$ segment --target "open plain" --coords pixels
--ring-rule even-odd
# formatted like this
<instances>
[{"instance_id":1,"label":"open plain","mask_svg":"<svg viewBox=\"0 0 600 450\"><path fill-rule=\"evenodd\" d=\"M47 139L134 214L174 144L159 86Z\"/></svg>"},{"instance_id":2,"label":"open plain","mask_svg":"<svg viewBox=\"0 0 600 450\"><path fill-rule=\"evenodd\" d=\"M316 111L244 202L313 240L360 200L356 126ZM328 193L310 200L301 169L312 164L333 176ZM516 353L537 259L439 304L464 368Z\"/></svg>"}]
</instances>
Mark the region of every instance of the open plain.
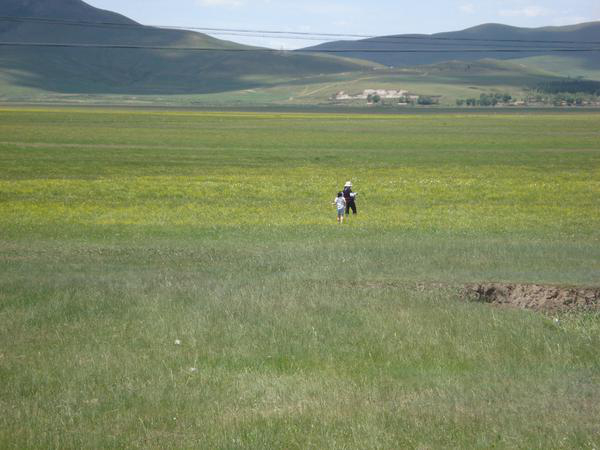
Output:
<instances>
[{"instance_id":1,"label":"open plain","mask_svg":"<svg viewBox=\"0 0 600 450\"><path fill-rule=\"evenodd\" d=\"M166 448L600 448L600 313L572 310L554 315L469 302L460 295L462 286L475 283L514 283L590 288L600 286L600 116L596 113L429 114L423 115L241 113L1 108L0 114L0 448L88 448L111 447ZM358 215L337 226L331 199L349 178L358 193Z\"/></svg>"}]
</instances>

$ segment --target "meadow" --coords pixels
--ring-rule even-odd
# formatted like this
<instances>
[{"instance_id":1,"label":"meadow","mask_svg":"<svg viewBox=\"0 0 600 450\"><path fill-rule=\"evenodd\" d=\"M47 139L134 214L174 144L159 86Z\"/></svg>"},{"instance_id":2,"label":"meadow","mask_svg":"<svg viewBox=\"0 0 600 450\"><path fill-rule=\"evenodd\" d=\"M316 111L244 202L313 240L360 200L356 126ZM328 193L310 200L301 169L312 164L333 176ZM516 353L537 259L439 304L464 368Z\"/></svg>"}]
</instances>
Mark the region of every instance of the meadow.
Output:
<instances>
[{"instance_id":1,"label":"meadow","mask_svg":"<svg viewBox=\"0 0 600 450\"><path fill-rule=\"evenodd\" d=\"M495 281L595 287L600 284L600 122L599 114L430 114L426 115L235 113L0 108L0 409L0 447L5 448L583 448L600 448L600 315L573 312L556 318L530 311L494 308L462 299L458 288L466 283ZM359 214L338 227L331 200L348 179L357 190Z\"/></svg>"}]
</instances>

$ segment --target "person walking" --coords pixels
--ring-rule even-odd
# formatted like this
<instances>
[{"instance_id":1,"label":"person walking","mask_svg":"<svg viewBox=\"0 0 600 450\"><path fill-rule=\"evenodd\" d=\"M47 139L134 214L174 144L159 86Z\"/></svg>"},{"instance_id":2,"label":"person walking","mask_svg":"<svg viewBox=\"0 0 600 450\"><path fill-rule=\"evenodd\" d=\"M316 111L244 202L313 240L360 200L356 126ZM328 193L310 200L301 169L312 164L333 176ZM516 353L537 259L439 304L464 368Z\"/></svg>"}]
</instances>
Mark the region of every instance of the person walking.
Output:
<instances>
[{"instance_id":1,"label":"person walking","mask_svg":"<svg viewBox=\"0 0 600 450\"><path fill-rule=\"evenodd\" d=\"M353 214L353 215L357 214L357 210L355 200L357 194L352 191L352 182L348 181L345 185L343 191L343 195L346 202L346 209L345 214L349 215L351 209Z\"/></svg>"},{"instance_id":2,"label":"person walking","mask_svg":"<svg viewBox=\"0 0 600 450\"><path fill-rule=\"evenodd\" d=\"M346 204L346 202L343 196L343 192L338 192L337 196L332 203L332 204L336 205L337 213L337 222L341 224L343 223Z\"/></svg>"}]
</instances>

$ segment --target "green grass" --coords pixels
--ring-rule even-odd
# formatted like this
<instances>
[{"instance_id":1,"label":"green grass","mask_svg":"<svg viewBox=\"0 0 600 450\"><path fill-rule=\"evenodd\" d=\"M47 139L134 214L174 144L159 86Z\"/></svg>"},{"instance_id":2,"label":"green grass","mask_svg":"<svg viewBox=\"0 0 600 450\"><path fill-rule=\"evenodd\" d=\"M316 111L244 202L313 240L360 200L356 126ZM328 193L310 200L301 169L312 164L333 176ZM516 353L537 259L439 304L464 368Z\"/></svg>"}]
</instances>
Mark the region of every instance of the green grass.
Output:
<instances>
[{"instance_id":1,"label":"green grass","mask_svg":"<svg viewBox=\"0 0 600 450\"><path fill-rule=\"evenodd\" d=\"M4 448L88 447L315 448L597 448L600 443L600 316L592 314L565 315L558 324L538 313L493 308L460 300L457 287L466 282L501 281L597 286L600 278L600 158L597 115L368 115L152 112L83 110L5 110L0 111L0 407L0 446ZM359 215L337 227L331 199L347 179L352 179L359 194Z\"/></svg>"},{"instance_id":2,"label":"green grass","mask_svg":"<svg viewBox=\"0 0 600 450\"><path fill-rule=\"evenodd\" d=\"M547 55L512 60L515 62L523 65L529 68L542 70L553 74L557 76L575 78L581 77L593 80L600 80L600 61L591 58L572 56L565 56Z\"/></svg>"}]
</instances>

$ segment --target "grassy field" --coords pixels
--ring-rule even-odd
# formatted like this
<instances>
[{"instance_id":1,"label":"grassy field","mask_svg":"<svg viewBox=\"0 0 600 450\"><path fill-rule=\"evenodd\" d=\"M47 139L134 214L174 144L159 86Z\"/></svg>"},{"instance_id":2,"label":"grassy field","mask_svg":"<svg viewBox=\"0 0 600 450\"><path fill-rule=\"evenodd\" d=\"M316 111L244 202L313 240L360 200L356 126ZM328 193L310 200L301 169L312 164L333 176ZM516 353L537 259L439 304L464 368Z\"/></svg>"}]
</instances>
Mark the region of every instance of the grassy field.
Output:
<instances>
[{"instance_id":1,"label":"grassy field","mask_svg":"<svg viewBox=\"0 0 600 450\"><path fill-rule=\"evenodd\" d=\"M494 308L461 300L457 287L468 282L498 281L598 286L600 278L600 118L598 114L478 115L356 115L0 109L0 409L0 448L95 448L100 447L181 448L600 448L600 316L592 314L567 314L558 321L538 313ZM338 227L331 200L349 178L358 192L359 215Z\"/></svg>"},{"instance_id":2,"label":"grassy field","mask_svg":"<svg viewBox=\"0 0 600 450\"><path fill-rule=\"evenodd\" d=\"M512 60L516 63L521 64L529 68L533 68L549 72L559 76L574 78L582 77L593 80L600 80L600 62L592 58L579 57L575 56L557 56L548 55L518 59Z\"/></svg>"}]
</instances>

